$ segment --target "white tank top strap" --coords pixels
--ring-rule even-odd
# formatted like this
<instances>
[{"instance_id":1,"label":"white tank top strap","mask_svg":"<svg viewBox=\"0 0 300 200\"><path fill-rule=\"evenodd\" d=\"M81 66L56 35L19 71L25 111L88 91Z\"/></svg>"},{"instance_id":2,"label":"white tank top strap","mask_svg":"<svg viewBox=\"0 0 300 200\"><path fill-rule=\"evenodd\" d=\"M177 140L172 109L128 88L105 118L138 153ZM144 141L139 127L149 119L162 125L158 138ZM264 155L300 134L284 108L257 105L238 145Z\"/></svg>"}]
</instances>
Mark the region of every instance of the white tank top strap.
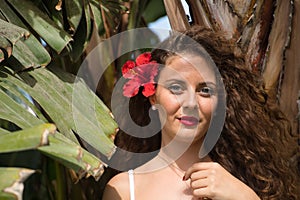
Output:
<instances>
[{"instance_id":1,"label":"white tank top strap","mask_svg":"<svg viewBox=\"0 0 300 200\"><path fill-rule=\"evenodd\" d=\"M130 200L135 200L135 192L134 188L135 190L134 177L134 172L132 169L128 171L129 180L130 194Z\"/></svg>"}]
</instances>

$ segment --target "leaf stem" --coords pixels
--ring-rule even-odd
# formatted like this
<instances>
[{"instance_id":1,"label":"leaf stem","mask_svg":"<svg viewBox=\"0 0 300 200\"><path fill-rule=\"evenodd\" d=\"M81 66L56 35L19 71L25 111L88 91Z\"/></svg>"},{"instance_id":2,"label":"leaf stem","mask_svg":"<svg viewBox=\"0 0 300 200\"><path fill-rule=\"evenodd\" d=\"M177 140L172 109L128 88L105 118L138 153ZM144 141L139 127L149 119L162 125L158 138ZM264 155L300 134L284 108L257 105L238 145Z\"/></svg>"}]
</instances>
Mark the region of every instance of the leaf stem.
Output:
<instances>
[{"instance_id":1,"label":"leaf stem","mask_svg":"<svg viewBox=\"0 0 300 200\"><path fill-rule=\"evenodd\" d=\"M57 200L63 200L67 199L65 191L66 191L66 189L65 184L66 186L65 180L65 176L63 168L58 162L55 162L56 179L57 198Z\"/></svg>"}]
</instances>

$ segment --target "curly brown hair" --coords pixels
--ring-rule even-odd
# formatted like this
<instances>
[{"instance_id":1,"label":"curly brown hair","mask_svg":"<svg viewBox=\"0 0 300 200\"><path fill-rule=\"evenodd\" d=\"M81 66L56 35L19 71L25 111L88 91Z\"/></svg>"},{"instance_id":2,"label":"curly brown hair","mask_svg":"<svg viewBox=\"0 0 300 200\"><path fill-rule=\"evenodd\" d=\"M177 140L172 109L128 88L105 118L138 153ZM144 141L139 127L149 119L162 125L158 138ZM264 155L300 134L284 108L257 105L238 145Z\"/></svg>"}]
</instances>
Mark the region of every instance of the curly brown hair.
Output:
<instances>
[{"instance_id":1,"label":"curly brown hair","mask_svg":"<svg viewBox=\"0 0 300 200\"><path fill-rule=\"evenodd\" d=\"M295 188L295 182L293 178L293 168L290 163L290 155L285 155L284 150L288 142L293 140L289 123L283 114L274 103L268 100L268 96L263 87L263 82L260 77L247 68L241 52L237 51L235 42L224 38L224 33L217 33L210 30L196 26L181 34L175 34L162 43L163 48L158 48L152 51L152 59L161 64L165 64L167 59L179 52L195 55L199 55L200 49L192 44L186 36L191 38L203 47L208 53L217 67L221 75L227 95L226 104L226 116L225 123L220 138L209 155L212 160L219 163L232 174L253 189L261 199L296 199ZM159 149L161 144L161 139L160 132L152 137L138 138L131 136L120 130L116 136L115 143L120 148L128 151L141 153L146 152L153 152ZM150 105L149 100L139 93L138 95L130 99L130 106L129 110L132 118L138 125L143 126L147 125L150 121L149 113ZM142 157L131 162L132 158L121 155L123 159L121 159L117 152L111 162L120 162L120 164L125 165L124 170L139 166L152 158L155 154L148 157ZM121 122L126 124L126 118Z\"/></svg>"}]
</instances>

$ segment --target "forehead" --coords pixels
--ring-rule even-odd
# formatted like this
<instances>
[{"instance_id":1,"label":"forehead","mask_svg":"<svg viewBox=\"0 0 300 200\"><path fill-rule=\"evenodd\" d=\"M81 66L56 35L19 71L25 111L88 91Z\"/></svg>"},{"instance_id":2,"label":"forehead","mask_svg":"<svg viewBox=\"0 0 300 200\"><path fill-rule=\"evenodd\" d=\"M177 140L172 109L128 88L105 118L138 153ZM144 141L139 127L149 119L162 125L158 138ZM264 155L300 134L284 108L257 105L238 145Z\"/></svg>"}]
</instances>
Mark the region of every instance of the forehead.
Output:
<instances>
[{"instance_id":1,"label":"forehead","mask_svg":"<svg viewBox=\"0 0 300 200\"><path fill-rule=\"evenodd\" d=\"M186 56L184 57L174 56L167 59L165 67L161 70L160 77L161 81L175 78L178 79L187 79L190 83L190 81L205 82L216 82L215 79L215 75L213 70L202 57L198 56Z\"/></svg>"}]
</instances>

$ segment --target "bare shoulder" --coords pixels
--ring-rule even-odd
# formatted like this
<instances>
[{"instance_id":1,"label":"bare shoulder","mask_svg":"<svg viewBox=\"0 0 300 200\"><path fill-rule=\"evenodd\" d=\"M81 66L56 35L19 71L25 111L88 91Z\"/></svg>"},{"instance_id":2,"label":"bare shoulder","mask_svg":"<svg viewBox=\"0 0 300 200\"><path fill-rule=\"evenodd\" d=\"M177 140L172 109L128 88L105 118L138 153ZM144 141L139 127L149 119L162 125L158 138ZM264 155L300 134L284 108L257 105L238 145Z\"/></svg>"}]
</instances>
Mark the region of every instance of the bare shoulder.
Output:
<instances>
[{"instance_id":1,"label":"bare shoulder","mask_svg":"<svg viewBox=\"0 0 300 200\"><path fill-rule=\"evenodd\" d=\"M101 199L106 200L124 200L129 199L129 186L128 173L126 172L121 172L123 173L118 174L111 179L107 184L104 191L103 198Z\"/></svg>"}]
</instances>

